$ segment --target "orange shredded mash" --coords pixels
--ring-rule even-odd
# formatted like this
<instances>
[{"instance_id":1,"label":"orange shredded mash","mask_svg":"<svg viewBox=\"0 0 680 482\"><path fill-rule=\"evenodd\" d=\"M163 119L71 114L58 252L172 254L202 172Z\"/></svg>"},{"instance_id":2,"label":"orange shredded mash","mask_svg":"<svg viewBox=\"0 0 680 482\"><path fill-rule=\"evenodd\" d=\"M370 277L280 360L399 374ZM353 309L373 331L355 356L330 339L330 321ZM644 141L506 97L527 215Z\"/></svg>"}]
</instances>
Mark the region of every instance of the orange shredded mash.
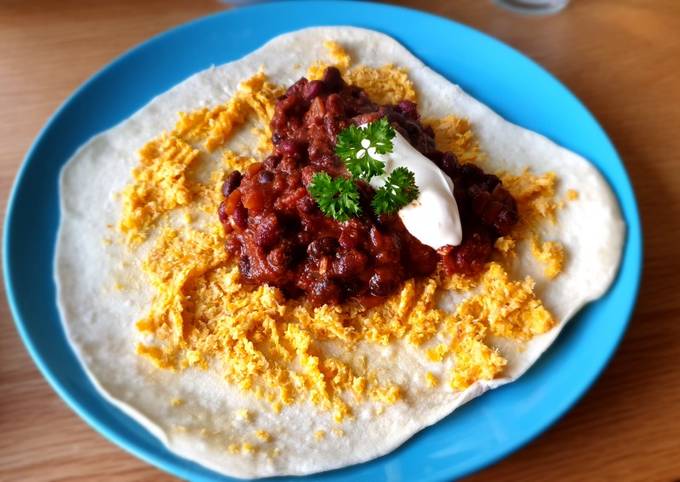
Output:
<instances>
[{"instance_id":1,"label":"orange shredded mash","mask_svg":"<svg viewBox=\"0 0 680 482\"><path fill-rule=\"evenodd\" d=\"M507 362L487 341L488 333L524 341L551 328L555 321L533 293L533 280L512 281L499 263L492 263L479 280L437 274L422 280L411 280L379 306L368 309L353 303L313 308L302 300L286 300L278 289L266 285L255 287L240 284L238 265L225 253L223 230L216 217L208 227L162 228L142 266L156 292L147 314L136 325L141 332L151 335L152 342L137 345L137 352L162 369L179 370L189 367L218 367L227 382L270 403L275 412L292 403L307 401L331 413L337 423L352 415L352 405L369 401L377 403L377 414L386 406L408 398L409 388L380 377L363 358L355 355L357 343L388 345L400 339L418 347L443 334L446 341L424 351L429 361L438 363L453 357L455 364L446 381L453 390L462 390L479 380L489 380L499 375ZM213 108L182 114L174 131L144 146L131 183L123 193L122 232L139 236L173 208L190 205L214 213L221 199L220 186L225 172L214 172L208 184L191 181L186 171L202 151L210 152L222 147L236 129L255 116L266 136L276 96L282 89L269 83L262 72L244 82L230 102ZM326 44L347 79L366 89L379 103L416 98L413 86L404 70L390 65L376 68L362 66L350 67L350 58L338 43ZM554 175L536 176L524 172L521 176L504 176L524 213L553 216ZM471 162L481 155L468 122L449 117L433 121L438 144ZM477 286L481 290L459 304L454 314L436 307L441 290L468 291ZM242 168L255 160L225 149L222 155L225 171ZM231 453L253 453L254 445L243 443L228 446ZM331 356L322 347L329 342L344 347L343 355ZM428 372L426 382L430 388L440 384L439 378ZM268 434L255 434L263 442ZM552 248L540 248L550 254Z\"/></svg>"},{"instance_id":2,"label":"orange shredded mash","mask_svg":"<svg viewBox=\"0 0 680 482\"><path fill-rule=\"evenodd\" d=\"M540 239L536 229L539 224L547 220L552 224L556 223L558 210L564 205L556 200L557 175L553 172L549 172L539 175L527 170L518 175L504 173L500 175L503 184L517 201L520 221L511 234L496 241L496 248L503 254L512 255L516 244L516 240L529 239L532 254L537 261L544 265L544 275L551 280L561 273L565 265L566 253L561 243L554 241L545 242ZM574 190L567 191L567 199L572 199Z\"/></svg>"},{"instance_id":3,"label":"orange shredded mash","mask_svg":"<svg viewBox=\"0 0 680 482\"><path fill-rule=\"evenodd\" d=\"M534 336L546 332L554 326L555 322L551 315L533 292L534 282L529 276L521 281L512 281L498 263L491 263L487 271L483 274L481 282L483 288L482 292L464 300L456 307L456 315L463 320L472 320L475 324L481 323L484 327L488 327L493 335L519 340L529 340Z\"/></svg>"},{"instance_id":4,"label":"orange shredded mash","mask_svg":"<svg viewBox=\"0 0 680 482\"><path fill-rule=\"evenodd\" d=\"M272 436L268 431L262 430L256 430L255 435L260 441L265 442L269 442L272 440Z\"/></svg>"},{"instance_id":5,"label":"orange shredded mash","mask_svg":"<svg viewBox=\"0 0 680 482\"><path fill-rule=\"evenodd\" d=\"M536 224L546 219L555 224L558 204L555 198L557 179L555 172L549 172L539 175L527 169L518 175L506 173L500 175L503 184L511 193L516 200L518 205L520 216L519 228L525 230L531 229Z\"/></svg>"},{"instance_id":6,"label":"orange shredded mash","mask_svg":"<svg viewBox=\"0 0 680 482\"><path fill-rule=\"evenodd\" d=\"M395 104L403 100L415 102L417 98L413 83L410 80L406 69L389 64L376 68L364 66L359 66L351 69L346 72L345 77L350 84L356 85L365 90L371 100L379 104Z\"/></svg>"},{"instance_id":7,"label":"orange shredded mash","mask_svg":"<svg viewBox=\"0 0 680 482\"><path fill-rule=\"evenodd\" d=\"M344 80L365 90L369 98L374 102L381 104L395 104L403 100L407 100L415 102L417 97L414 86L409 77L406 69L389 64L377 68L363 65L350 66L351 58L344 48L336 42L326 41L324 45L333 59L334 63L327 63L320 61L315 62L309 69L307 75L310 80L320 79L323 75L324 70L329 66L333 65L342 73Z\"/></svg>"},{"instance_id":8,"label":"orange shredded mash","mask_svg":"<svg viewBox=\"0 0 680 482\"><path fill-rule=\"evenodd\" d=\"M204 147L208 152L212 152L223 145L234 131L245 123L251 113L255 113L262 126L262 137L266 139L262 148L266 149L272 147L268 143L271 136L269 121L273 115L276 98L283 93L283 88L268 82L264 72L260 71L255 75L241 83L235 95L227 102L211 109L205 108L189 113L179 113L180 118L175 127L175 131L177 135L193 142L202 141Z\"/></svg>"},{"instance_id":9,"label":"orange shredded mash","mask_svg":"<svg viewBox=\"0 0 680 482\"><path fill-rule=\"evenodd\" d=\"M265 73L261 71L241 83L235 95L227 102L211 109L205 108L189 113L179 113L179 119L173 130L146 144L139 152L139 165L132 170L132 181L122 192L123 211L119 225L120 231L126 235L128 242L134 244L144 240L148 231L160 217L178 207L190 205L195 199L201 199L206 187L192 176L191 168L202 151L194 144L201 144L204 153L210 153L223 146L230 136L254 114L262 126L259 130L260 138L259 149L265 152L271 149L269 121L273 115L276 98L283 92L282 88L268 82ZM242 167L235 161L247 159L226 151L226 164ZM212 177L212 183L220 182L222 173Z\"/></svg>"},{"instance_id":10,"label":"orange shredded mash","mask_svg":"<svg viewBox=\"0 0 680 482\"><path fill-rule=\"evenodd\" d=\"M531 239L531 252L536 259L544 265L544 273L547 278L552 279L562 272L563 267L565 260L565 251L562 245L554 241L549 241L541 242L535 234Z\"/></svg>"},{"instance_id":11,"label":"orange shredded mash","mask_svg":"<svg viewBox=\"0 0 680 482\"><path fill-rule=\"evenodd\" d=\"M145 145L139 152L140 160L138 166L132 170L133 181L122 192L123 213L119 228L127 237L128 241L134 242L142 240L149 227L164 213L178 207L188 205L191 200L191 195L187 171L191 165L199 155L199 151L173 134L161 136Z\"/></svg>"},{"instance_id":12,"label":"orange shredded mash","mask_svg":"<svg viewBox=\"0 0 680 482\"><path fill-rule=\"evenodd\" d=\"M439 119L429 119L424 122L434 130L437 149L444 152L451 152L455 154L461 163L473 162L478 162L482 160L482 152L473 131L470 122L466 119L450 115Z\"/></svg>"},{"instance_id":13,"label":"orange shredded mash","mask_svg":"<svg viewBox=\"0 0 680 482\"><path fill-rule=\"evenodd\" d=\"M431 372L427 372L425 376L425 380L428 387L432 388L435 387L439 385L439 381L437 377Z\"/></svg>"}]
</instances>

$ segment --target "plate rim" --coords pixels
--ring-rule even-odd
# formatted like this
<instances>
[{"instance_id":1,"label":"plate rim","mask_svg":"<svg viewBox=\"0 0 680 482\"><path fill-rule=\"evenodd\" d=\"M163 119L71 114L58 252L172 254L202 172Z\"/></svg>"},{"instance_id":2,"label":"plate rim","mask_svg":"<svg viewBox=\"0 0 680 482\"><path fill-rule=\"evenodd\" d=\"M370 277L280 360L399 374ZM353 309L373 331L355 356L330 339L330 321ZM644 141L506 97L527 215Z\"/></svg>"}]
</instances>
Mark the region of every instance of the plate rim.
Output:
<instances>
[{"instance_id":1,"label":"plate rim","mask_svg":"<svg viewBox=\"0 0 680 482\"><path fill-rule=\"evenodd\" d=\"M347 1L316 1L294 0L290 1L270 2L247 6L238 6L199 17L166 29L129 48L104 65L72 91L50 116L33 140L16 173L9 195L3 224L2 249L3 274L8 304L16 329L31 358L51 387L76 414L105 438L132 455L172 475L193 480L198 480L191 466L185 467L180 464L166 461L152 449L147 449L115 432L61 383L47 360L36 346L17 307L17 293L12 281L13 275L9 267L10 255L8 249L16 207L17 192L24 181L28 167L47 134L59 120L63 111L85 90L116 69L130 56L136 54L169 36L221 17L226 17L248 10L262 10L304 4L310 9L314 4L327 7L331 5L346 6ZM620 209L625 220L627 214L632 218L626 224L626 234L619 269L604 297L618 281L621 275L621 269L627 256L633 256L635 278L633 282L632 296L619 325L620 329L592 377L574 397L553 411L548 422L536 431L524 435L509 443L494 456L448 476L463 477L495 464L521 449L544 433L564 417L584 396L601 376L618 350L630 324L639 294L643 270L644 242L637 198L626 166L604 127L580 99L554 74L524 53L499 39L457 20L408 7L361 1L352 3L373 8L400 11L404 14L428 17L430 21L446 22L467 30L518 55L556 82L600 129L622 169L623 177L630 192L630 214ZM307 481L363 465L359 464L297 478ZM220 480L242 480L219 474L201 466ZM633 240L640 247L634 252L627 255L626 251ZM96 395L113 408L118 409L97 391ZM622 196L614 192L617 202L622 206ZM171 455L185 460L170 450ZM56 299L50 302L56 305Z\"/></svg>"}]
</instances>

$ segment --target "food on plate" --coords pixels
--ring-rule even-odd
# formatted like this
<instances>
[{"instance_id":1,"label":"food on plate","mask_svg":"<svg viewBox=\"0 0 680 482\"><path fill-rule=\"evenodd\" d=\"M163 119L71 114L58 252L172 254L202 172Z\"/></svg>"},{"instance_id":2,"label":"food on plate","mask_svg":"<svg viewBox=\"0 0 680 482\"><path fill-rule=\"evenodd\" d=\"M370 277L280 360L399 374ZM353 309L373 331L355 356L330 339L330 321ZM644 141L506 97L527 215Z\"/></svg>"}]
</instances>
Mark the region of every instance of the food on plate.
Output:
<instances>
[{"instance_id":1,"label":"food on plate","mask_svg":"<svg viewBox=\"0 0 680 482\"><path fill-rule=\"evenodd\" d=\"M227 234L227 250L238 260L241 279L246 283L265 284L279 288L285 297L302 297L313 305L336 304L352 299L373 303L395 292L406 280L432 275L439 265L449 274L476 274L490 260L495 240L510 233L518 218L516 203L496 176L486 174L474 164L460 164L453 153L436 150L433 130L420 124L416 103L404 100L394 106L373 103L362 88L345 84L337 67L328 67L321 80L299 79L277 100L271 123L274 151L260 163L252 163L245 172L232 171L223 188L224 200L218 209Z\"/></svg>"},{"instance_id":2,"label":"food on plate","mask_svg":"<svg viewBox=\"0 0 680 482\"><path fill-rule=\"evenodd\" d=\"M348 27L305 29L281 36L242 59L195 75L157 98L121 124L87 142L68 163L61 176L61 218L56 265L59 305L68 336L85 369L102 394L160 438L172 451L222 473L242 477L314 473L382 456L477 395L518 378L537 360L581 306L605 293L617 270L625 229L613 194L594 167L584 159L537 134L509 123L424 65L391 38L376 32Z\"/></svg>"}]
</instances>

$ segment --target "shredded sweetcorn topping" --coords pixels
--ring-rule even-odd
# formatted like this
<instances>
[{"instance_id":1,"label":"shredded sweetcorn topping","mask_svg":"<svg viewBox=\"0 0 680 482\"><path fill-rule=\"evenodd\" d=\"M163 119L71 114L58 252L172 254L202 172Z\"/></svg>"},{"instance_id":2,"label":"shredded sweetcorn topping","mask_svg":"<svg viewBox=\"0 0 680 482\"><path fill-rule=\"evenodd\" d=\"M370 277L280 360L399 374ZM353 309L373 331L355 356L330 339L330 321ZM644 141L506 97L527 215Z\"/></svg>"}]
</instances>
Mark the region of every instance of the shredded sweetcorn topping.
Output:
<instances>
[{"instance_id":1,"label":"shredded sweetcorn topping","mask_svg":"<svg viewBox=\"0 0 680 482\"><path fill-rule=\"evenodd\" d=\"M533 292L534 282L529 276L521 281L512 281L498 263L491 263L488 269L482 276L481 283L483 288L480 294L469 297L457 306L456 315L462 320L467 320L471 323L481 323L494 335L517 340L528 340L551 329L554 324L554 319Z\"/></svg>"},{"instance_id":2,"label":"shredded sweetcorn topping","mask_svg":"<svg viewBox=\"0 0 680 482\"><path fill-rule=\"evenodd\" d=\"M436 299L442 284L439 276L420 281L409 280L398 294L392 296L383 305L367 310L355 304L314 308L295 300L286 300L277 289L267 286L251 287L240 284L238 268L226 256L218 229L209 232L191 231L183 233L167 229L144 266L158 292L148 316L138 322L138 329L155 335L160 345L138 345L138 352L162 368L179 369L193 366L205 368L217 358L227 381L270 402L275 411L294 402L309 401L322 409L331 411L337 422L352 414L351 404L371 400L388 406L404 398L404 389L387 380L381 380L367 367L352 359L352 348L360 342L388 345L397 340L405 340L418 347L442 331L452 340L425 352L431 361L441 361L452 355L457 363L448 384L460 391L479 379L492 379L504 369L505 361L486 341L487 332L523 341L550 329L555 322L532 292L533 281L512 282L499 264L492 264L481 280L483 292L464 301L453 314L436 308ZM319 345L328 341L343 344L348 354L347 360L325 355Z\"/></svg>"},{"instance_id":3,"label":"shredded sweetcorn topping","mask_svg":"<svg viewBox=\"0 0 680 482\"><path fill-rule=\"evenodd\" d=\"M137 323L138 330L155 334L160 346L138 345L138 352L150 359L161 368L180 369L193 366L207 368L212 360L219 357L226 380L270 402L275 410L292 403L305 400L331 412L337 422L352 414L344 396L349 393L355 402L369 400L388 405L395 403L404 397L402 388L388 381L382 381L360 361L327 356L318 348L321 342L332 341L344 344L349 354L359 341L385 345L402 338L417 346L431 339L442 325L448 326L452 336L460 332L460 319L434 307L440 280L432 278L419 282L411 280L382 306L367 310L358 305L312 307L294 300L287 302L276 288L267 286L251 287L240 284L238 269L226 256L218 229L209 232L189 231L181 233L167 228L144 266L158 292L148 316ZM467 357L465 350L479 348L454 344L445 352ZM486 373L495 373L495 361ZM484 332L480 329L477 334L481 344Z\"/></svg>"},{"instance_id":4,"label":"shredded sweetcorn topping","mask_svg":"<svg viewBox=\"0 0 680 482\"><path fill-rule=\"evenodd\" d=\"M502 173L500 177L504 186L510 191L517 202L520 214L519 229L529 230L542 221L547 219L552 223L556 223L556 217L559 205L555 198L557 183L557 176L553 171L538 175L527 169L519 174Z\"/></svg>"},{"instance_id":5,"label":"shredded sweetcorn topping","mask_svg":"<svg viewBox=\"0 0 680 482\"><path fill-rule=\"evenodd\" d=\"M451 152L455 154L461 163L471 162L476 163L482 161L483 156L478 142L472 130L472 126L467 119L450 115L439 119L429 119L424 122L433 129L435 136L435 141L437 149L444 152Z\"/></svg>"},{"instance_id":6,"label":"shredded sweetcorn topping","mask_svg":"<svg viewBox=\"0 0 680 482\"><path fill-rule=\"evenodd\" d=\"M332 63L325 62L320 60L315 62L308 68L307 77L310 80L318 80L322 78L326 68L332 65L338 68L341 73L344 73L349 67L352 59L345 49L338 43L327 39L323 44L329 55L333 59Z\"/></svg>"},{"instance_id":7,"label":"shredded sweetcorn topping","mask_svg":"<svg viewBox=\"0 0 680 482\"><path fill-rule=\"evenodd\" d=\"M371 100L379 104L395 104L404 100L415 102L417 98L414 86L409 77L406 69L389 64L377 68L361 65L351 66L351 57L341 45L332 41L327 41L323 43L334 62L328 63L317 61L309 68L307 75L310 80L320 79L327 67L332 65L338 68L347 83L363 88Z\"/></svg>"},{"instance_id":8,"label":"shredded sweetcorn topping","mask_svg":"<svg viewBox=\"0 0 680 482\"><path fill-rule=\"evenodd\" d=\"M211 153L223 146L230 136L254 114L261 125L258 131L260 142L258 148L262 153L271 150L269 121L273 115L276 98L283 93L283 89L267 81L266 75L261 71L240 83L235 95L227 102L210 109L204 108L188 113L179 112L179 118L173 130L146 144L139 152L139 162L132 172L132 180L121 194L123 209L119 228L130 244L136 244L144 240L149 230L162 216L176 208L188 205L196 200L205 202L206 188L213 194L214 190L197 180L191 169L201 154ZM227 165L241 167L243 158L227 150L224 154ZM223 173L219 172L211 178L213 184L221 182Z\"/></svg>"},{"instance_id":9,"label":"shredded sweetcorn topping","mask_svg":"<svg viewBox=\"0 0 680 482\"><path fill-rule=\"evenodd\" d=\"M241 285L237 266L224 249L224 235L215 214L214 224L199 229L190 225L179 228L163 227L143 266L156 293L147 315L136 323L140 332L152 335L153 342L139 344L136 351L162 369L179 370L189 367L218 367L226 381L269 403L276 412L293 403L308 402L331 413L336 423L353 416L352 405L368 402L376 403L375 414L409 396L409 388L380 377L354 350L359 343L389 345L399 339L420 347L439 335L448 341L423 350L433 364L452 358L455 366L442 380L428 372L425 384L432 389L445 381L453 390L463 390L478 380L490 380L501 374L507 362L486 340L490 334L524 341L551 328L555 321L533 292L533 280L513 281L499 263L492 263L479 280L457 276L445 277L440 273L423 280L410 280L383 304L369 309L353 303L314 308L299 300L286 300L275 287ZM243 168L256 160L225 149L223 153L224 171L213 173L209 183L194 182L187 173L194 158L222 147L236 130L254 116L266 137L278 87L269 83L262 71L244 83L232 100L219 107L182 114L174 131L150 142L123 195L123 217L119 228L128 236L141 236L170 210L191 204L214 214L221 199L220 186L226 171ZM347 79L359 81L369 94L390 97L386 102L415 98L415 91L405 71L394 66L350 68L350 58L338 44L331 43L326 46ZM554 216L554 175L536 176L526 172L519 176L504 176L524 215ZM437 143L470 163L482 155L468 122L449 117L430 121L436 133ZM437 298L444 288L463 292L480 288L452 313L437 308ZM328 355L321 346L326 343L340 344L345 350L342 357ZM511 251L523 232L497 243L499 251ZM231 453L251 453L255 446L243 444L228 446ZM141 212L127 207L135 199ZM251 420L247 409L242 419ZM175 148L158 149L168 143ZM551 248L540 248L551 256Z\"/></svg>"},{"instance_id":10,"label":"shredded sweetcorn topping","mask_svg":"<svg viewBox=\"0 0 680 482\"><path fill-rule=\"evenodd\" d=\"M139 163L132 171L133 182L129 184L122 193L122 217L119 226L120 231L125 234L129 242L141 241L152 224L163 214L175 208L188 205L192 199L187 171L199 155L199 151L174 134L164 134L145 145L139 152Z\"/></svg>"},{"instance_id":11,"label":"shredded sweetcorn topping","mask_svg":"<svg viewBox=\"0 0 680 482\"><path fill-rule=\"evenodd\" d=\"M268 431L259 429L255 433L255 435L260 441L265 442L269 442L272 440L272 436Z\"/></svg>"},{"instance_id":12,"label":"shredded sweetcorn topping","mask_svg":"<svg viewBox=\"0 0 680 482\"><path fill-rule=\"evenodd\" d=\"M569 201L575 201L579 199L579 192L573 189L569 189L566 193L566 199Z\"/></svg>"},{"instance_id":13,"label":"shredded sweetcorn topping","mask_svg":"<svg viewBox=\"0 0 680 482\"><path fill-rule=\"evenodd\" d=\"M240 421L242 421L248 423L252 421L253 416L251 412L247 409L240 409L235 412L235 418Z\"/></svg>"},{"instance_id":14,"label":"shredded sweetcorn topping","mask_svg":"<svg viewBox=\"0 0 680 482\"><path fill-rule=\"evenodd\" d=\"M227 102L211 109L205 108L189 113L179 113L180 118L175 127L174 132L179 136L193 142L202 142L205 149L209 152L213 152L227 141L236 129L243 125L253 112L262 125L261 132L262 136L261 151L266 152L271 149L270 139L271 135L269 121L273 115L276 98L285 92L282 88L268 82L265 74L262 70L255 75L241 82L235 95Z\"/></svg>"},{"instance_id":15,"label":"shredded sweetcorn topping","mask_svg":"<svg viewBox=\"0 0 680 482\"><path fill-rule=\"evenodd\" d=\"M439 382L438 378L431 372L427 372L425 376L425 381L428 387L432 388L438 386Z\"/></svg>"},{"instance_id":16,"label":"shredded sweetcorn topping","mask_svg":"<svg viewBox=\"0 0 680 482\"><path fill-rule=\"evenodd\" d=\"M557 214L563 203L556 200L557 176L553 171L538 175L526 169L519 175L504 173L500 175L503 184L517 201L520 221L511 234L497 240L496 247L502 254L513 256L517 240L525 239L530 240L531 253L536 260L542 264L545 276L549 279L553 279L562 272L566 262L566 252L562 244L556 241L544 241L540 239L536 229L547 220L552 224L557 223ZM577 192L569 189L565 197L570 200L579 198Z\"/></svg>"},{"instance_id":17,"label":"shredded sweetcorn topping","mask_svg":"<svg viewBox=\"0 0 680 482\"><path fill-rule=\"evenodd\" d=\"M379 104L395 104L403 100L415 102L417 98L414 87L408 76L406 69L388 64L377 68L373 68L364 66L359 66L351 69L346 72L345 77L349 83L360 87L365 90L371 100Z\"/></svg>"},{"instance_id":18,"label":"shredded sweetcorn topping","mask_svg":"<svg viewBox=\"0 0 680 482\"><path fill-rule=\"evenodd\" d=\"M542 263L545 276L549 279L553 279L562 272L566 256L564 248L560 243L553 241L547 241L541 242L536 234L531 239L531 251L536 260Z\"/></svg>"},{"instance_id":19,"label":"shredded sweetcorn topping","mask_svg":"<svg viewBox=\"0 0 680 482\"><path fill-rule=\"evenodd\" d=\"M257 450L257 446L250 442L242 442L240 443L232 443L227 446L227 451L232 454L239 454L250 455L254 454Z\"/></svg>"}]
</instances>

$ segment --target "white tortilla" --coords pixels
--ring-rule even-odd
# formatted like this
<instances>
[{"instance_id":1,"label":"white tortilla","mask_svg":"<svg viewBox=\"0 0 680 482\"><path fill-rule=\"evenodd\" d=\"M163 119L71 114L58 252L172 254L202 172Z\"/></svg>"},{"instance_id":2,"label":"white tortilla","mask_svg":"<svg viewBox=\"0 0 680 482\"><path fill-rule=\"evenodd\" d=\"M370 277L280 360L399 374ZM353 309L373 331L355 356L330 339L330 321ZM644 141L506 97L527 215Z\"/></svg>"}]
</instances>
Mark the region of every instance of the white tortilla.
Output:
<instances>
[{"instance_id":1,"label":"white tortilla","mask_svg":"<svg viewBox=\"0 0 680 482\"><path fill-rule=\"evenodd\" d=\"M56 278L60 311L68 337L83 366L102 395L147 428L173 452L224 474L246 478L291 474L307 474L362 462L392 451L417 432L443 418L464 403L523 374L550 345L567 322L584 304L601 296L612 282L618 267L625 229L615 198L597 170L581 156L560 147L544 137L507 122L422 63L393 39L377 32L349 27L309 28L280 36L241 60L198 73L153 100L127 120L87 142L64 167L61 179L61 218L56 255ZM344 438L330 435L334 425L329 415L307 405L290 406L277 415L266 406L226 384L218 372L191 370L175 373L158 370L134 353L135 340L140 339L133 323L147 312L152 294L130 253L116 243L108 245L101 239L116 236L109 226L117 223L121 208L115 196L129 181L138 148L174 125L177 113L228 101L240 81L256 73L261 65L274 82L287 86L299 78L314 61L329 58L322 41L334 39L347 48L355 63L378 66L388 63L406 67L418 90L420 112L427 118L452 114L469 119L489 160L486 167L493 171L521 172L527 166L536 172L555 171L560 179L560 197L568 187L579 190L580 198L564 207L557 226L545 225L544 238L560 240L570 255L564 273L548 284L542 277L541 270L529 255L521 255L515 274L532 274L537 281L537 291L559 323L550 332L532 340L520 351L517 345L507 342L498 344L509 364L502 379L476 383L461 393L453 393L444 385L436 389L425 388L424 372L444 373L451 365L424 361L421 350L399 344L386 349L360 347L392 380L406 384L410 396L376 417L369 405L358 412L355 420L343 422ZM281 455L271 459L264 450L252 455L230 454L226 449L227 441L256 441L251 434L257 429L270 430ZM234 412L247 407L257 415L251 423L235 419ZM128 288L120 293L111 288L116 280ZM329 434L319 442L313 437L318 429ZM181 407L172 407L170 401L176 398L186 401Z\"/></svg>"}]
</instances>

